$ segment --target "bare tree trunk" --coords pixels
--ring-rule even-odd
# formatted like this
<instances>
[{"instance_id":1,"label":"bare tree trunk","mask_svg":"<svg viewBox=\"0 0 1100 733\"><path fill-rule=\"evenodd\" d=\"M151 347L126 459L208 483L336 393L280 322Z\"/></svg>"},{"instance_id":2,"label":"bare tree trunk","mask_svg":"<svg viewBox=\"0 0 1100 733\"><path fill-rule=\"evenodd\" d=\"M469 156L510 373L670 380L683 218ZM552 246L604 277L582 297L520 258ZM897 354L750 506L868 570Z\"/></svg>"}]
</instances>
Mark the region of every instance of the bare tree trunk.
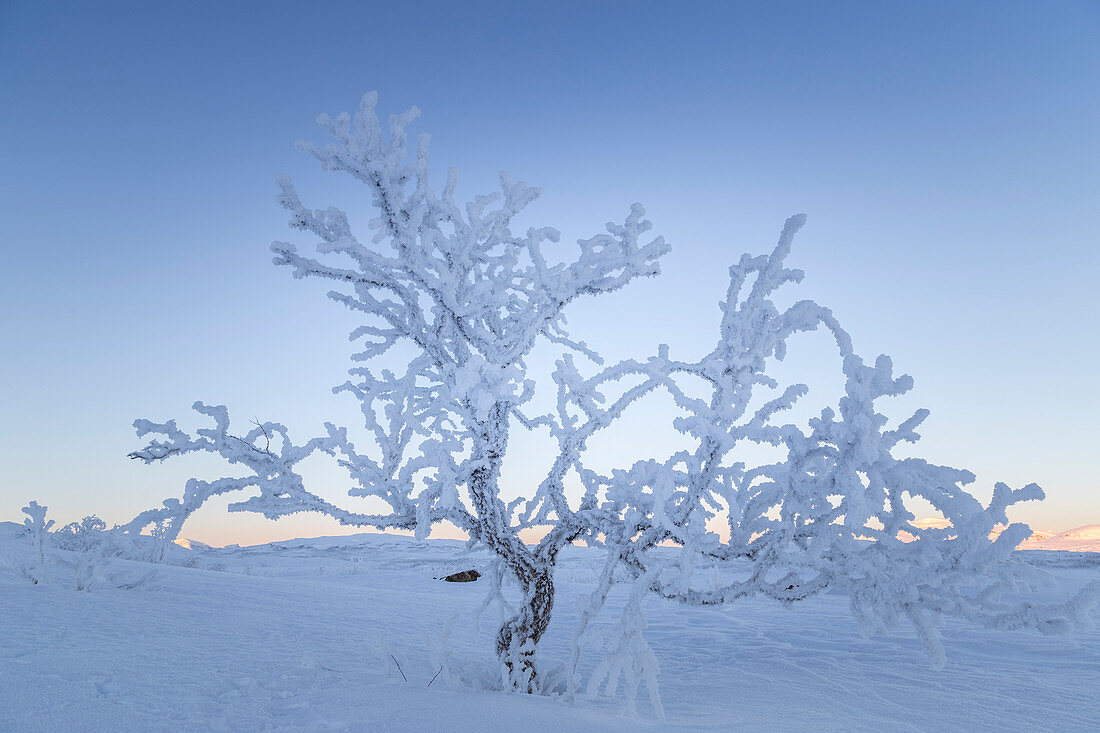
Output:
<instances>
[{"instance_id":1,"label":"bare tree trunk","mask_svg":"<svg viewBox=\"0 0 1100 733\"><path fill-rule=\"evenodd\" d=\"M545 561L525 546L511 527L498 491L499 467L508 441L508 413L506 405L498 404L490 412L489 418L474 431L480 439L475 443L473 459L481 464L471 474L470 493L481 527L481 541L495 551L516 577L525 594L518 614L504 623L497 634L497 654L507 671L509 682L513 688L525 692L534 692L536 672L534 660L536 646L549 623L553 602L552 559Z\"/></svg>"},{"instance_id":2,"label":"bare tree trunk","mask_svg":"<svg viewBox=\"0 0 1100 733\"><path fill-rule=\"evenodd\" d=\"M519 613L504 623L497 635L497 654L508 671L510 682L514 688L527 693L534 692L536 671L534 657L537 646L550 621L554 597L552 573L549 568L538 570L531 566L525 566L517 575L524 588L524 600Z\"/></svg>"}]
</instances>

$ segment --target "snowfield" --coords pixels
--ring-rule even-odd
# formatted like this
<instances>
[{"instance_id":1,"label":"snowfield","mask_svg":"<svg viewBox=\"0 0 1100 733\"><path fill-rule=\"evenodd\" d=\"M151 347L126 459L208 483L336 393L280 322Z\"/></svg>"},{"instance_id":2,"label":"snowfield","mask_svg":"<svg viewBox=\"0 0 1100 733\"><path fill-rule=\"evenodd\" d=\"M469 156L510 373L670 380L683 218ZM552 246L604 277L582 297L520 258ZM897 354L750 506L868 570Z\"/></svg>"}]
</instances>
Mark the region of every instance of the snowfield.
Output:
<instances>
[{"instance_id":1,"label":"snowfield","mask_svg":"<svg viewBox=\"0 0 1100 733\"><path fill-rule=\"evenodd\" d=\"M19 524L0 522L0 731L298 730L401 731L724 730L1096 730L1100 722L1100 632L1092 630L1070 638L983 630L949 620L944 635L948 658L943 672L932 671L911 628L900 628L890 637L862 640L843 596L825 593L788 608L760 598L717 608L684 608L654 597L646 598L647 636L660 662L660 691L668 720L655 719L644 688L638 702L641 718L626 717L619 699L525 695L500 692L499 666L491 648L500 609L486 608L479 633L476 622L487 582L447 583L434 579L461 569L486 569L492 558L484 552L466 553L461 542L372 534L293 541L241 548L175 547L166 565L113 559L99 588L77 592L72 568L55 559L40 584L32 585L17 568L33 551ZM553 620L539 648L539 664L548 670L564 660L577 618L577 599L592 588L601 556L585 547L567 548L556 575L557 594ZM1045 601L1063 598L1100 575L1100 554L1028 550L1023 557L1050 570L1060 587L1042 591ZM598 621L610 620L626 598L621 586ZM152 570L156 576L133 590L116 587ZM581 661L586 673L596 665L597 649ZM75 554L54 549L54 558L74 559Z\"/></svg>"}]
</instances>

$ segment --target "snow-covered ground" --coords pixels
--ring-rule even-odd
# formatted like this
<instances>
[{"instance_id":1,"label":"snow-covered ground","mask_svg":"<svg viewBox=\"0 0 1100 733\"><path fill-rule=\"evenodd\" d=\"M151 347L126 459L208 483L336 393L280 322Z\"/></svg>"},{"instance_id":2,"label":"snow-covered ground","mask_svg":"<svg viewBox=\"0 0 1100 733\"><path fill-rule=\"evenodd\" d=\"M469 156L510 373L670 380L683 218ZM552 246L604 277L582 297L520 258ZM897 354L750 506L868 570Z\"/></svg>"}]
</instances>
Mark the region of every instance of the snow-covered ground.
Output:
<instances>
[{"instance_id":1,"label":"snow-covered ground","mask_svg":"<svg viewBox=\"0 0 1100 733\"><path fill-rule=\"evenodd\" d=\"M30 558L31 546L11 522L0 524L0 730L68 731L259 730L559 731L564 730L1097 730L1100 726L1100 632L1093 630L1071 638L979 630L962 623L949 623L944 634L949 659L943 672L932 671L910 629L870 641L859 638L845 596L823 595L789 609L758 599L719 609L683 608L655 599L647 600L648 638L661 664L660 683L667 722L656 721L642 693L640 720L621 715L621 701L506 694L489 689L493 675L492 643L497 611L485 611L479 636L474 619L486 594L485 581L447 584L433 578L468 568L486 568L488 555L464 553L462 543L372 534L287 542L244 548L177 548L150 582L129 590L106 584L87 593L74 590L74 569L55 561L43 582L33 586L11 562ZM540 647L540 664L548 670L565 658L576 619L576 600L594 580L599 554L584 548L569 548L562 560L553 622ZM1045 599L1063 598L1100 574L1100 554L1031 551L1024 557L1049 569L1062 587L1043 592ZM463 679L438 676L441 634L450 620L450 659L467 667ZM119 582L138 577L152 566L116 559L108 570ZM590 671L597 659L593 649L581 666Z\"/></svg>"}]
</instances>

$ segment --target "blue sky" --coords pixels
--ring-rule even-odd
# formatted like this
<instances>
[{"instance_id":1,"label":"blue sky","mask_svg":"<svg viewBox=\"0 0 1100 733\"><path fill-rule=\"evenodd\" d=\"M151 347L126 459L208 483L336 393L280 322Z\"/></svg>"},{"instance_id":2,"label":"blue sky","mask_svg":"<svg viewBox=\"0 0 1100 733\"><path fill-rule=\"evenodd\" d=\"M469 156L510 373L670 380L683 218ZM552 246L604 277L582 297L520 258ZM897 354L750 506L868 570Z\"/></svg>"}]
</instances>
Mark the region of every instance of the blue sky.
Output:
<instances>
[{"instance_id":1,"label":"blue sky","mask_svg":"<svg viewBox=\"0 0 1100 733\"><path fill-rule=\"evenodd\" d=\"M277 419L305 438L329 418L354 422L355 409L327 392L346 377L350 317L324 300L322 285L296 282L269 264L271 240L310 241L286 229L273 180L289 173L309 206L339 205L365 223L366 196L349 181L321 173L293 141L323 138L315 114L353 109L364 91L379 90L383 114L418 105L424 114L413 130L432 132L433 170L459 167L463 194L491 190L500 169L545 190L530 219L562 230L565 243L596 232L638 200L673 247L661 278L573 309L573 330L611 357L647 355L663 340L684 358L704 353L714 341L725 268L743 252L768 250L790 213L809 214L790 261L808 274L798 292L832 308L868 359L885 351L917 384L891 414L930 408L918 454L978 473L977 495L987 496L994 481L1039 482L1049 493L1045 504L1018 508L1014 518L1057 530L1100 521L1100 483L1094 470L1100 255L1100 6L1094 2L1002 3L552 3L538 9L503 3L187 3L7 3L0 5L0 301L0 464L0 519L17 520L24 502L35 497L63 522L94 512L115 523L180 492L183 479L222 470L215 460L145 468L124 459L139 444L129 425L135 417L189 419L191 401L226 403L237 418ZM218 543L331 532L326 520L225 515L224 504L203 509L183 534ZM667 450L676 441L659 398L596 449L608 465ZM786 372L811 384L806 414L833 400L838 383L825 341L813 336L793 343ZM517 436L511 480L518 487L537 479L544 457L535 442ZM326 493L339 496L338 474L321 465L310 469Z\"/></svg>"}]
</instances>

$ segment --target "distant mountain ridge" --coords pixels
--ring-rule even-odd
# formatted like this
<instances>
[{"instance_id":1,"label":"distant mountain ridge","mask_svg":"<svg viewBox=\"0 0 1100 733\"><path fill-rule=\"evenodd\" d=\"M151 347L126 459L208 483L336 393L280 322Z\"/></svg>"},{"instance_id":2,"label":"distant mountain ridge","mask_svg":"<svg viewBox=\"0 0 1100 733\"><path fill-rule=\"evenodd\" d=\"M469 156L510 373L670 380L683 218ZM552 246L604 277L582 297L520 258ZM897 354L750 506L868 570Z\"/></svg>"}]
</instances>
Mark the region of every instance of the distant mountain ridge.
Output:
<instances>
[{"instance_id":1,"label":"distant mountain ridge","mask_svg":"<svg viewBox=\"0 0 1100 733\"><path fill-rule=\"evenodd\" d=\"M1032 535L1017 547L1022 550L1050 550L1080 552L1100 552L1100 524L1092 524L1079 527L1061 532L1032 528ZM945 528L951 525L946 519L929 519L915 520L914 525L920 527L934 527ZM991 532L991 537L996 537L1005 529L1002 525Z\"/></svg>"},{"instance_id":2,"label":"distant mountain ridge","mask_svg":"<svg viewBox=\"0 0 1100 733\"><path fill-rule=\"evenodd\" d=\"M1084 551L1100 552L1100 525L1086 525L1059 533L1042 530L1033 530L1033 535L1019 546L1019 549L1036 549L1086 552Z\"/></svg>"},{"instance_id":3,"label":"distant mountain ridge","mask_svg":"<svg viewBox=\"0 0 1100 733\"><path fill-rule=\"evenodd\" d=\"M1090 524L1060 532L1043 529L1034 529L1031 537L1019 545L1017 549L1026 550L1047 550L1077 552L1100 552L1100 524ZM0 521L0 536L15 536L21 534L25 528L21 523ZM196 540L180 539L175 543L183 548L199 551L216 548ZM346 541L359 535L341 535L329 538L297 539L284 541L278 544L295 543L308 543L312 541ZM914 521L914 525L920 527L946 527L950 525L945 519L922 519ZM991 533L991 537L997 537L1004 528L1000 526ZM367 533L375 537L377 533Z\"/></svg>"}]
</instances>

